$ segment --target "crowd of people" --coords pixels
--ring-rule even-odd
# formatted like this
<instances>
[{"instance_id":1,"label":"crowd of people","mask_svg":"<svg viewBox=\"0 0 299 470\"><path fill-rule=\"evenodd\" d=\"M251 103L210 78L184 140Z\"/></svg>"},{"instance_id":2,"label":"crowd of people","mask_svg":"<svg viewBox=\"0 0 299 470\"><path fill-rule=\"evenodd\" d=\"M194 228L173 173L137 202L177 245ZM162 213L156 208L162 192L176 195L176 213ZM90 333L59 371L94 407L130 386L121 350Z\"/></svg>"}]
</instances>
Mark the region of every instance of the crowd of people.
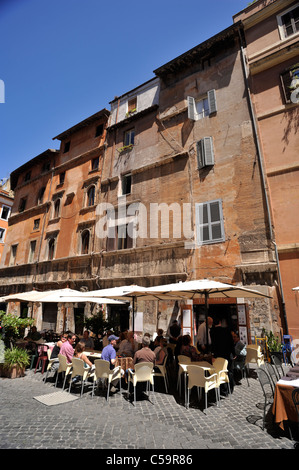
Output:
<instances>
[{"instance_id":1,"label":"crowd of people","mask_svg":"<svg viewBox=\"0 0 299 470\"><path fill-rule=\"evenodd\" d=\"M153 340L148 332L144 334L141 343L137 342L132 331L122 331L118 337L110 330L103 335L101 358L108 361L112 370L115 366L117 358L130 357L134 366L141 362L152 362L155 367L164 363L165 359L169 357L171 361L173 354L176 359L180 355L189 356L192 362L207 360L207 353L212 358L222 357L227 358L232 390L238 373L242 370L245 363L246 353L246 346L240 339L238 333L230 331L227 327L222 326L220 319L209 317L199 326L194 346L190 334L181 335L181 327L176 319L169 328L168 340L165 336L162 329L158 329ZM90 351L94 351L94 340L86 329L81 338L71 332L63 333L53 347L51 355L53 370L57 370L59 365L58 353L66 357L67 363L71 363L74 356L83 360L85 367L94 368L93 364L85 353L86 349ZM41 337L34 326L28 336L28 340L36 341ZM116 389L114 383L110 391ZM123 371L124 375L129 371Z\"/></svg>"}]
</instances>

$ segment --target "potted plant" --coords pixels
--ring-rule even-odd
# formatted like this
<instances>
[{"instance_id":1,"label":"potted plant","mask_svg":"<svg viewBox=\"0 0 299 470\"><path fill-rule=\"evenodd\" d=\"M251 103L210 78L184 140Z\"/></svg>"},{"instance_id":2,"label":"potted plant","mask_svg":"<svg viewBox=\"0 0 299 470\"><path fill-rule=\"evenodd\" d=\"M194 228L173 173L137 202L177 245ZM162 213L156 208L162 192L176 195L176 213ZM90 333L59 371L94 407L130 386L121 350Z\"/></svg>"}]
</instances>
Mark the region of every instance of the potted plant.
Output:
<instances>
[{"instance_id":1,"label":"potted plant","mask_svg":"<svg viewBox=\"0 0 299 470\"><path fill-rule=\"evenodd\" d=\"M267 339L267 345L270 355L274 355L276 356L282 361L283 356L282 353L282 344L277 334L277 336L276 337L272 331L266 332L268 331L264 331L265 335Z\"/></svg>"},{"instance_id":2,"label":"potted plant","mask_svg":"<svg viewBox=\"0 0 299 470\"><path fill-rule=\"evenodd\" d=\"M4 362L0 368L1 376L11 378L23 377L25 375L25 371L26 367L30 364L30 357L28 352L24 349L18 348L16 347L11 349L9 348L5 349L4 356Z\"/></svg>"}]
</instances>

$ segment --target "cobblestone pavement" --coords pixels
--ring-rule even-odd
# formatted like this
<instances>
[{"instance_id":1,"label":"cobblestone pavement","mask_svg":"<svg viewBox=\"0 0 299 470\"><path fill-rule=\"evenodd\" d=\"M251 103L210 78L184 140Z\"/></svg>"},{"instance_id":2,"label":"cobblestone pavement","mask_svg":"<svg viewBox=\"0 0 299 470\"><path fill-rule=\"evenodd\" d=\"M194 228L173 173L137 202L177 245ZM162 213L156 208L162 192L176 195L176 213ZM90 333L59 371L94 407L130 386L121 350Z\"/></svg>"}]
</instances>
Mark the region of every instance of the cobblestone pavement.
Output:
<instances>
[{"instance_id":1,"label":"cobblestone pavement","mask_svg":"<svg viewBox=\"0 0 299 470\"><path fill-rule=\"evenodd\" d=\"M260 385L252 369L249 380L249 387L246 379L242 379L241 385L236 385L231 396L222 398L220 407L215 405L213 391L209 392L209 408L204 412L204 400L198 403L196 389L192 392L189 410L185 408L183 400L177 394L174 380L169 394L165 393L162 378L156 378L155 385L156 391L153 399L144 398L137 401L136 407L127 397L125 391L111 395L108 404L102 390L97 390L93 398L91 394L91 387L86 387L82 398L69 403L51 406L47 406L37 401L33 397L61 390L55 387L51 377L44 383L45 374L27 370L25 378L13 379L0 378L0 449L171 449L175 450L198 449L293 449L297 445L290 438L289 433L280 431L272 424L271 413L267 415L266 430L262 430L263 403L264 399ZM80 397L80 386L72 392Z\"/></svg>"}]
</instances>

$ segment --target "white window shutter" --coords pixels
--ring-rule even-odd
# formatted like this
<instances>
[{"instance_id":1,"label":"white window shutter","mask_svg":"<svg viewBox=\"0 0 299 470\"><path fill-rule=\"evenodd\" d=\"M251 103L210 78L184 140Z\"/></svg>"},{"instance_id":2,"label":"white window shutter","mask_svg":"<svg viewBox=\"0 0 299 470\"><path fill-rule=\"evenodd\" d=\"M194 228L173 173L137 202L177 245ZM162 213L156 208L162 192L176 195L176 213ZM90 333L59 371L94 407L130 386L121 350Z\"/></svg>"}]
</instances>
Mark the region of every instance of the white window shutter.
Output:
<instances>
[{"instance_id":1,"label":"white window shutter","mask_svg":"<svg viewBox=\"0 0 299 470\"><path fill-rule=\"evenodd\" d=\"M197 155L198 169L200 169L206 166L210 166L214 165L214 157L213 142L212 137L204 137L204 138L197 142Z\"/></svg>"},{"instance_id":2,"label":"white window shutter","mask_svg":"<svg viewBox=\"0 0 299 470\"><path fill-rule=\"evenodd\" d=\"M214 165L214 157L213 142L212 137L205 137L203 140L204 160L205 165L208 166Z\"/></svg>"},{"instance_id":3,"label":"white window shutter","mask_svg":"<svg viewBox=\"0 0 299 470\"><path fill-rule=\"evenodd\" d=\"M209 108L210 114L218 112L217 111L216 94L216 93L215 89L208 91L208 96Z\"/></svg>"},{"instance_id":4,"label":"white window shutter","mask_svg":"<svg viewBox=\"0 0 299 470\"><path fill-rule=\"evenodd\" d=\"M204 161L204 154L203 143L203 139L197 142L197 157L198 169L199 169L203 168L205 164Z\"/></svg>"},{"instance_id":5,"label":"white window shutter","mask_svg":"<svg viewBox=\"0 0 299 470\"><path fill-rule=\"evenodd\" d=\"M188 96L187 98L188 112L188 118L195 121L196 120L196 116L195 99L192 97Z\"/></svg>"}]
</instances>

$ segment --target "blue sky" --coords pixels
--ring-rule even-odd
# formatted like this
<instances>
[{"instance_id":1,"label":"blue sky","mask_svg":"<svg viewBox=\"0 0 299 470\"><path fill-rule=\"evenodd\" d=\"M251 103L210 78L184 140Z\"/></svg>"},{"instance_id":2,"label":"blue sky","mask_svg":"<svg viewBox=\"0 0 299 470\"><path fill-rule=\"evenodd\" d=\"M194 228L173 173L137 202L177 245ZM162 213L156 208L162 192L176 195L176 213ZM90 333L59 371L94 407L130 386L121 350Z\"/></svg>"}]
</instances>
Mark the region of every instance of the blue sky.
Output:
<instances>
[{"instance_id":1,"label":"blue sky","mask_svg":"<svg viewBox=\"0 0 299 470\"><path fill-rule=\"evenodd\" d=\"M224 29L232 24L232 16L246 7L250 0L149 0L117 0L111 1L91 0L0 0L0 78L5 83L5 103L0 103L0 147L1 167L0 178L7 178L12 171L48 148L59 148L59 141L51 139L60 133L103 108L110 108L109 102L116 96L127 92L152 78L154 70Z\"/></svg>"}]
</instances>

